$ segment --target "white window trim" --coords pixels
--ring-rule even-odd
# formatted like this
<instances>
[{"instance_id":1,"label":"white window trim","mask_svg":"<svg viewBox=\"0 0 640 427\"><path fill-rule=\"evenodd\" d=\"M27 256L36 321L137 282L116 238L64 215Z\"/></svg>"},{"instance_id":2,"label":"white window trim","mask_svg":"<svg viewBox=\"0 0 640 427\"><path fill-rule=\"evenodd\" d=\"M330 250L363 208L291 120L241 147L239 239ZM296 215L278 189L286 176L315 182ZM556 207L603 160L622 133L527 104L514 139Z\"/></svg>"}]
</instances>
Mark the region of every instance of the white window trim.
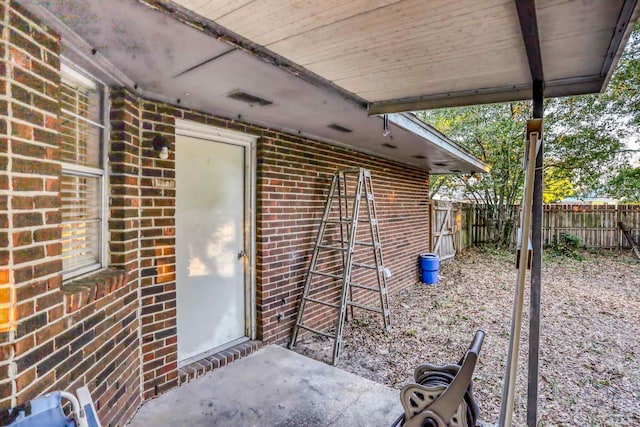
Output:
<instances>
[{"instance_id":1,"label":"white window trim","mask_svg":"<svg viewBox=\"0 0 640 427\"><path fill-rule=\"evenodd\" d=\"M68 271L62 270L63 281L76 279L83 275L95 272L107 267L109 261L108 256L108 239L109 235L108 224L109 201L108 196L108 146L107 142L109 137L110 128L109 115L109 89L107 85L76 65L61 62L61 80L73 84L78 84L90 88L99 88L101 95L100 103L102 124L80 117L64 109L62 111L74 117L79 118L99 128L100 132L100 157L102 169L61 162L62 172L71 175L96 177L100 178L100 191L99 200L101 205L99 212L100 227L99 231L98 262Z\"/></svg>"}]
</instances>

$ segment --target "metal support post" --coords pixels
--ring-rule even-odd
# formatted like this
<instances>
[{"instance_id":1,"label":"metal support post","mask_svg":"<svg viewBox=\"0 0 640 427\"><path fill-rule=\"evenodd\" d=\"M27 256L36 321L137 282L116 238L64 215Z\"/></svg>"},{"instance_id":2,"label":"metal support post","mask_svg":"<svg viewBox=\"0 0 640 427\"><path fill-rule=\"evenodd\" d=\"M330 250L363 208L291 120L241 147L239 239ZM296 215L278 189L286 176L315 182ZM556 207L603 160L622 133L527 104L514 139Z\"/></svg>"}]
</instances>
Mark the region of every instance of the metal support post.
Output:
<instances>
[{"instance_id":1,"label":"metal support post","mask_svg":"<svg viewBox=\"0 0 640 427\"><path fill-rule=\"evenodd\" d=\"M535 171L532 210L532 244L533 248L531 272L530 297L529 346L528 377L527 404L527 426L532 427L537 427L537 412L539 365L540 319L541 289L542 246L543 234L542 230L543 214L543 166L544 138L541 138L540 146L535 161ZM543 82L539 80L533 80L533 119L543 119Z\"/></svg>"}]
</instances>

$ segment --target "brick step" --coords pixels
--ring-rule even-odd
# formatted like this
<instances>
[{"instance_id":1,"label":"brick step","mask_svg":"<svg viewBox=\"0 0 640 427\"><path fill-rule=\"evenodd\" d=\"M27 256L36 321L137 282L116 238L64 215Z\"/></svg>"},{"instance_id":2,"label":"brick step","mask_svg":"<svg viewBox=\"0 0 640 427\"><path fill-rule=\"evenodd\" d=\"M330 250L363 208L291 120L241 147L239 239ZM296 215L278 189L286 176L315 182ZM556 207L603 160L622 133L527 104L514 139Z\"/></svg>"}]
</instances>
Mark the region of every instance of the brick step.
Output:
<instances>
[{"instance_id":1,"label":"brick step","mask_svg":"<svg viewBox=\"0 0 640 427\"><path fill-rule=\"evenodd\" d=\"M179 385L184 384L207 373L224 366L249 355L261 348L263 345L262 341L254 340L241 343L231 347L218 353L213 354L183 367L178 370Z\"/></svg>"}]
</instances>

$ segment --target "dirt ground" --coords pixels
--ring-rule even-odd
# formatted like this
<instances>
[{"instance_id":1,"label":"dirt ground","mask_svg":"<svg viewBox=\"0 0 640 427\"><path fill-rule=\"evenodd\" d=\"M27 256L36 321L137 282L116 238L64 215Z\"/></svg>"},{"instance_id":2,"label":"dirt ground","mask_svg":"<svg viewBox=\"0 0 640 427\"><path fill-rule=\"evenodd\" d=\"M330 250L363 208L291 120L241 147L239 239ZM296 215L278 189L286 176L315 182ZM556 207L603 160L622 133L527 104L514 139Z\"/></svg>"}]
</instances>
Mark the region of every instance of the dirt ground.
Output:
<instances>
[{"instance_id":1,"label":"dirt ground","mask_svg":"<svg viewBox=\"0 0 640 427\"><path fill-rule=\"evenodd\" d=\"M543 270L539 401L539 426L640 426L640 263L629 254L608 253L583 253L583 261L545 255ZM481 422L497 423L510 327L516 271L513 267L514 257L511 253L485 249L469 251L441 267L439 284L433 287L417 283L407 290L391 296L393 331L387 334L382 330L380 315L359 311L354 320L345 326L344 345L338 367L397 389L412 379L415 367L421 363L447 364L458 362L477 329L484 329L486 336L475 374L475 396L480 408ZM519 368L514 425L526 426L526 405L528 321L528 308L525 308L525 323ZM332 342L314 337L298 343L296 351L320 360L330 361Z\"/></svg>"}]
</instances>

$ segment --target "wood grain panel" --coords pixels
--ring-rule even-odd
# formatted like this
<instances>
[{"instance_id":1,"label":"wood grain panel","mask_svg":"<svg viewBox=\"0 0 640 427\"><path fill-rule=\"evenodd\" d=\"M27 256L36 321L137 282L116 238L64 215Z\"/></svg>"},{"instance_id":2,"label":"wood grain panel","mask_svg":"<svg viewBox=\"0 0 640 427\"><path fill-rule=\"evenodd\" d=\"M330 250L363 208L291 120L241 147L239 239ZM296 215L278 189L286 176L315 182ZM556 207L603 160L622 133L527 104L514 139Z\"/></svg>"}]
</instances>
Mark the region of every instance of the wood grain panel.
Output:
<instances>
[{"instance_id":1,"label":"wood grain panel","mask_svg":"<svg viewBox=\"0 0 640 427\"><path fill-rule=\"evenodd\" d=\"M542 43L543 64L545 64L545 76L547 80L551 80L569 77L575 75L599 75L609 45L610 39L609 35L612 34L612 30L605 29L598 32L588 34L567 36L561 39L552 40Z\"/></svg>"},{"instance_id":2,"label":"wood grain panel","mask_svg":"<svg viewBox=\"0 0 640 427\"><path fill-rule=\"evenodd\" d=\"M371 101L400 98L428 94L477 89L480 81L483 87L498 87L502 86L524 84L530 81L530 76L526 58L521 49L512 49L472 58L464 57L432 65L428 63L413 67L397 68L393 70L359 76L341 80L336 80L335 83ZM519 61L513 61L514 56Z\"/></svg>"},{"instance_id":3,"label":"wood grain panel","mask_svg":"<svg viewBox=\"0 0 640 427\"><path fill-rule=\"evenodd\" d=\"M507 55L515 54L505 59L515 63L520 63L519 59L526 59L526 56L520 53L524 49L521 38L517 36L512 36L505 33L487 43L477 37L464 37L460 39L440 39L426 43L424 39L416 38L408 41L400 47L392 44L382 45L375 48L338 56L326 60L305 64L306 67L330 80L337 80L360 76L364 74L369 75L381 72L418 67L425 64L431 64L434 68L440 64L465 58L466 62L478 62L483 63L485 68L492 69L495 65L487 62L485 57L497 53L503 57ZM449 74L450 70L442 70Z\"/></svg>"},{"instance_id":4,"label":"wood grain panel","mask_svg":"<svg viewBox=\"0 0 640 427\"><path fill-rule=\"evenodd\" d=\"M623 0L594 0L590 1L578 0L572 0L559 2L552 0L542 0L536 2L539 29L541 42L563 38L570 35L581 34L588 34L602 30L609 29L613 33L617 19L622 7Z\"/></svg>"},{"instance_id":5,"label":"wood grain panel","mask_svg":"<svg viewBox=\"0 0 640 427\"><path fill-rule=\"evenodd\" d=\"M191 10L195 11L199 9L206 4L211 2L211 0L174 0L174 3L176 3L182 6Z\"/></svg>"},{"instance_id":6,"label":"wood grain panel","mask_svg":"<svg viewBox=\"0 0 640 427\"><path fill-rule=\"evenodd\" d=\"M458 46L476 38L482 38L488 45L492 39L519 36L519 30L515 9L510 2L503 0L485 0L477 7L453 8L452 3L442 0L434 1L427 9L424 2L419 0L407 0L402 2L310 31L268 46L274 52L290 58L303 66L336 57L362 53L373 54L385 46L395 49L396 55L409 59L421 51L405 49L405 45L414 40L421 41L421 49L427 47L448 49L459 40Z\"/></svg>"},{"instance_id":7,"label":"wood grain panel","mask_svg":"<svg viewBox=\"0 0 640 427\"><path fill-rule=\"evenodd\" d=\"M254 2L251 0L222 0L224 1L216 0L174 0L174 2L183 6L207 18L217 22L222 17L246 6Z\"/></svg>"},{"instance_id":8,"label":"wood grain panel","mask_svg":"<svg viewBox=\"0 0 640 427\"><path fill-rule=\"evenodd\" d=\"M216 21L221 25L230 29L259 44L266 46L275 42L341 21L348 21L353 18L393 4L405 3L405 0L352 0L348 1L340 0L311 1L306 0L257 0L224 16ZM217 1L214 3L225 3Z\"/></svg>"},{"instance_id":9,"label":"wood grain panel","mask_svg":"<svg viewBox=\"0 0 640 427\"><path fill-rule=\"evenodd\" d=\"M588 2L575 0L557 3L550 0L545 0L538 3L538 23L540 32L542 56L546 79L551 80L583 75L595 75L599 74L614 31L616 22L622 6L622 1L618 0L604 1L592 1Z\"/></svg>"}]
</instances>

